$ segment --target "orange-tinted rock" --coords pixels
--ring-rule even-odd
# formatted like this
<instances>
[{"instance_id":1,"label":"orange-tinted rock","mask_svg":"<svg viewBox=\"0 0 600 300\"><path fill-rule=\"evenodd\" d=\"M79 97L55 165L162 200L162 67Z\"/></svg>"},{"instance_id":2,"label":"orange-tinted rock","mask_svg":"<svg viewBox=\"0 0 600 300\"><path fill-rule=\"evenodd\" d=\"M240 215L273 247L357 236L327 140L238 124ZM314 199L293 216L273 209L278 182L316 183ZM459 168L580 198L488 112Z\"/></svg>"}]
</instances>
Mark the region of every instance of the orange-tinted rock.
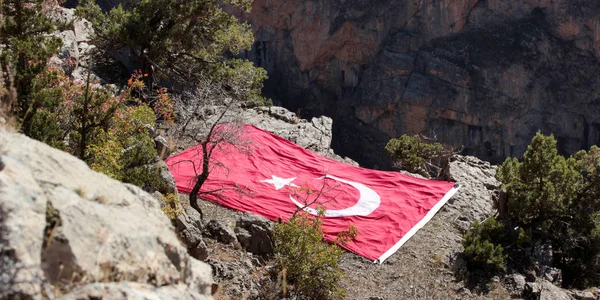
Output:
<instances>
[{"instance_id":1,"label":"orange-tinted rock","mask_svg":"<svg viewBox=\"0 0 600 300\"><path fill-rule=\"evenodd\" d=\"M251 14L245 17L254 25L258 45L249 57L259 57L257 64L267 69L270 77L265 90L269 96L294 110L301 107L305 113L326 114L334 118L334 146L338 152L354 158L367 165L381 165L385 154L382 149L389 138L405 134L425 134L452 145L464 145L467 154L473 154L489 160L500 161L508 155L521 155L536 131L553 132L559 141L560 151L569 152L600 142L600 1L570 0L441 0L392 1L340 0L325 1L309 0L255 0Z\"/></svg>"}]
</instances>

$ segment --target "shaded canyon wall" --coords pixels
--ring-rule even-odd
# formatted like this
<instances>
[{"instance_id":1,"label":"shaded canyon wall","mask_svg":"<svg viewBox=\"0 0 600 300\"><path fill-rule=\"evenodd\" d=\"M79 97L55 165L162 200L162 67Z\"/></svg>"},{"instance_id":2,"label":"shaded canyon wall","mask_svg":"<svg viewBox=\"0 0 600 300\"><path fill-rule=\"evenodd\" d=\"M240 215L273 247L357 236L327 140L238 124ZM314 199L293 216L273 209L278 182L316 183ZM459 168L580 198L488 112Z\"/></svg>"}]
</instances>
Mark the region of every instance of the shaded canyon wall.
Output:
<instances>
[{"instance_id":1,"label":"shaded canyon wall","mask_svg":"<svg viewBox=\"0 0 600 300\"><path fill-rule=\"evenodd\" d=\"M270 73L264 93L303 116L325 114L334 119L334 135L333 146L336 152L350 157L367 166L385 168L390 165L382 148L390 137L420 133L435 137L441 142L464 147L465 154L471 154L496 163L508 156L522 154L536 131L556 134L561 152L568 153L600 143L600 0L450 0L376 1L354 0L254 0L252 14L245 16L254 26L257 41L248 56Z\"/></svg>"}]
</instances>

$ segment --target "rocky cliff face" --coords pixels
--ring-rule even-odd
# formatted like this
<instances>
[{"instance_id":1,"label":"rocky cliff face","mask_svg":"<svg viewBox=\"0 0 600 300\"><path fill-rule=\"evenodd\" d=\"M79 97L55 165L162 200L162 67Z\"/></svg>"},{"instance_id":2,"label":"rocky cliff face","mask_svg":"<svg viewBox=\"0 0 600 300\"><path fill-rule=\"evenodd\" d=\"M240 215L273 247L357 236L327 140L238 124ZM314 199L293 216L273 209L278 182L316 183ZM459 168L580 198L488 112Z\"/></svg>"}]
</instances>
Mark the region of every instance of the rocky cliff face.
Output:
<instances>
[{"instance_id":1,"label":"rocky cliff face","mask_svg":"<svg viewBox=\"0 0 600 300\"><path fill-rule=\"evenodd\" d=\"M492 161L498 161L509 155L521 155L537 130L555 134L562 152L571 152L600 142L600 62L600 2L589 0L458 0L376 1L354 0L255 0L252 13L247 18L254 25L257 41L249 57L270 72L265 93L289 108L309 115L325 113L334 119L333 145L336 153L349 156L368 166L387 165L382 150L389 137L421 133L438 138L441 142L464 146L465 152Z\"/></svg>"}]
</instances>

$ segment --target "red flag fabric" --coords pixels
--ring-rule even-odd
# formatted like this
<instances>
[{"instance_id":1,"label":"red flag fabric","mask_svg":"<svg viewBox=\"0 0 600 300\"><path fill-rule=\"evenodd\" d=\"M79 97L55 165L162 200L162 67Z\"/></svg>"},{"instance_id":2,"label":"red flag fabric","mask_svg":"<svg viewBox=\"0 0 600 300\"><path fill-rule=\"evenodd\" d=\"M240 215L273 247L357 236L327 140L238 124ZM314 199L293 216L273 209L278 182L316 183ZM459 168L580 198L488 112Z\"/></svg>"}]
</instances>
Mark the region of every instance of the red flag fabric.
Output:
<instances>
[{"instance_id":1,"label":"red flag fabric","mask_svg":"<svg viewBox=\"0 0 600 300\"><path fill-rule=\"evenodd\" d=\"M311 214L317 214L317 205L326 209L323 219L324 238L333 242L339 233L354 225L358 231L356 239L342 246L346 249L376 262L381 263L396 251L419 229L426 224L454 193L457 189L454 183L450 182L419 179L396 172L371 170L343 163L318 155L287 140L250 125L243 125L238 134L249 143L246 151L222 142L211 155L212 170L208 179L203 185L201 191L217 191L216 193L202 194L201 197L236 210L258 214L272 220L281 219L286 222L301 207ZM202 147L193 147L167 159L167 164L175 179L179 192L191 193L194 176L201 171Z\"/></svg>"}]
</instances>

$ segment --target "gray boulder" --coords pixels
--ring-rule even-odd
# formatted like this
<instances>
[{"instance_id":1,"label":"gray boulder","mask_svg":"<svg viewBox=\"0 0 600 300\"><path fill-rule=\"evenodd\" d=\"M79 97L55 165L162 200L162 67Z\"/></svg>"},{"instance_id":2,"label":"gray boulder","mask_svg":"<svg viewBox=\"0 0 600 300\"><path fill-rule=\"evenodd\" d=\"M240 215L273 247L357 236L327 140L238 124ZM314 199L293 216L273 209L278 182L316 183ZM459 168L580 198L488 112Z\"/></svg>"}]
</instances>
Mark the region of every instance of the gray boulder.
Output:
<instances>
[{"instance_id":1,"label":"gray boulder","mask_svg":"<svg viewBox=\"0 0 600 300\"><path fill-rule=\"evenodd\" d=\"M283 138L287 139L306 149L313 151L322 155L328 155L332 138L332 126L333 122L331 118L323 116L318 118L314 118L310 121L298 118L295 114L282 107L271 106L273 107L258 107L241 111L242 119L247 123L251 124L268 131Z\"/></svg>"},{"instance_id":2,"label":"gray boulder","mask_svg":"<svg viewBox=\"0 0 600 300\"><path fill-rule=\"evenodd\" d=\"M200 213L194 209L190 206L187 206L184 210L184 214L180 215L177 219L177 228L179 232L187 228L194 227L202 230L204 228Z\"/></svg>"},{"instance_id":3,"label":"gray boulder","mask_svg":"<svg viewBox=\"0 0 600 300\"><path fill-rule=\"evenodd\" d=\"M250 242L252 238L252 236L249 231L243 228L237 227L234 229L238 241L240 244L246 251L251 252L248 247L248 245Z\"/></svg>"},{"instance_id":4,"label":"gray boulder","mask_svg":"<svg viewBox=\"0 0 600 300\"><path fill-rule=\"evenodd\" d=\"M206 227L206 231L216 240L222 243L229 244L236 244L237 240L235 233L232 228L216 220L212 220L207 223Z\"/></svg>"},{"instance_id":5,"label":"gray boulder","mask_svg":"<svg viewBox=\"0 0 600 300\"><path fill-rule=\"evenodd\" d=\"M101 299L126 300L165 300L188 299L200 300L205 299L212 299L212 297L195 293L186 288L185 285L167 286L157 287L153 285L133 282L117 282L115 283L94 283L86 285L71 292L57 299L60 300Z\"/></svg>"},{"instance_id":6,"label":"gray boulder","mask_svg":"<svg viewBox=\"0 0 600 300\"><path fill-rule=\"evenodd\" d=\"M358 163L346 157L342 157L334 153L331 148L331 144L333 135L333 120L327 116L314 117L310 120L301 119L293 113L282 107L271 106L273 107L258 107L241 111L241 117L246 123L251 124L276 135L291 141L300 146L321 155L343 162L358 166Z\"/></svg>"},{"instance_id":7,"label":"gray boulder","mask_svg":"<svg viewBox=\"0 0 600 300\"><path fill-rule=\"evenodd\" d=\"M0 137L0 150L2 163L5 167L0 172L0 298L11 296L24 298L31 297L35 299L41 298L40 284L44 276L40 268L41 262L40 254L43 242L43 235L46 224L46 216L47 198L31 171L26 169L26 164L15 157L5 155L7 140Z\"/></svg>"},{"instance_id":8,"label":"gray boulder","mask_svg":"<svg viewBox=\"0 0 600 300\"><path fill-rule=\"evenodd\" d=\"M76 10L63 7L54 7L48 14L55 22L58 21L62 23L72 23L75 18L75 11Z\"/></svg>"},{"instance_id":9,"label":"gray boulder","mask_svg":"<svg viewBox=\"0 0 600 300\"><path fill-rule=\"evenodd\" d=\"M159 160L156 164L160 169L160 176L162 181L162 185L159 187L159 191L164 194L168 194L171 193L176 194L178 193L175 179L169 170L167 165L166 164L163 160Z\"/></svg>"},{"instance_id":10,"label":"gray boulder","mask_svg":"<svg viewBox=\"0 0 600 300\"><path fill-rule=\"evenodd\" d=\"M188 206L185 210L185 212L177 217L175 222L177 230L181 239L186 246L190 255L199 260L205 260L208 255L208 247L204 241L202 233L204 227L199 213L194 209Z\"/></svg>"},{"instance_id":11,"label":"gray boulder","mask_svg":"<svg viewBox=\"0 0 600 300\"><path fill-rule=\"evenodd\" d=\"M571 291L571 293L574 298L580 300L596 300L597 298L593 293L589 291L584 291L575 290Z\"/></svg>"},{"instance_id":12,"label":"gray boulder","mask_svg":"<svg viewBox=\"0 0 600 300\"><path fill-rule=\"evenodd\" d=\"M309 121L300 118L294 113L282 107L272 106L270 107L260 107L248 108L234 107L226 114L222 120L223 122L242 121L246 124L250 124L293 142L302 147L324 156L340 161L355 165L359 164L346 157L342 157L335 154L331 148L333 122L331 118L324 116L313 118ZM176 105L177 115L183 120L191 119L185 128L185 131L194 135L204 136L208 131L208 125L219 116L223 108L219 106L210 106L202 107L203 117L201 118L194 114L195 105L181 100ZM195 139L188 135L182 137L186 140L180 140L180 146L190 146L196 143ZM182 128L179 128L172 134L177 135L181 134Z\"/></svg>"},{"instance_id":13,"label":"gray boulder","mask_svg":"<svg viewBox=\"0 0 600 300\"><path fill-rule=\"evenodd\" d=\"M166 138L162 136L159 135L154 138L155 148L160 158L162 159L170 156L171 152L171 150L168 142Z\"/></svg>"},{"instance_id":14,"label":"gray boulder","mask_svg":"<svg viewBox=\"0 0 600 300\"><path fill-rule=\"evenodd\" d=\"M259 279L261 275L258 275L257 272L252 272L253 268L248 265L248 261L233 260L229 261L222 261L212 258L210 258L205 261L213 268L213 276L223 282L227 282L227 294L233 299L268 299L264 297L260 297L260 293L265 287L261 284L265 283ZM253 274L249 278L248 274Z\"/></svg>"},{"instance_id":15,"label":"gray boulder","mask_svg":"<svg viewBox=\"0 0 600 300\"><path fill-rule=\"evenodd\" d=\"M237 238L241 246L246 249L246 251L259 255L269 255L273 254L273 244L271 239L274 227L274 223L263 217L246 212L237 221L235 230Z\"/></svg>"},{"instance_id":16,"label":"gray boulder","mask_svg":"<svg viewBox=\"0 0 600 300\"><path fill-rule=\"evenodd\" d=\"M543 281L534 283L528 282L525 286L524 293L523 297L533 299L548 300L569 300L574 299L566 291L546 281Z\"/></svg>"},{"instance_id":17,"label":"gray boulder","mask_svg":"<svg viewBox=\"0 0 600 300\"><path fill-rule=\"evenodd\" d=\"M236 222L236 227L239 227L248 229L250 226L255 225L259 227L265 228L271 234L274 229L275 224L267 218L247 212L243 213Z\"/></svg>"},{"instance_id":18,"label":"gray boulder","mask_svg":"<svg viewBox=\"0 0 600 300\"><path fill-rule=\"evenodd\" d=\"M186 228L180 231L180 236L185 245L189 248L195 248L198 243L202 241L202 229L197 227L184 227ZM180 215L177 219L178 224L181 217Z\"/></svg>"},{"instance_id":19,"label":"gray boulder","mask_svg":"<svg viewBox=\"0 0 600 300\"><path fill-rule=\"evenodd\" d=\"M59 7L54 11L52 16L56 21L68 23L72 23L72 28L61 31L56 31L53 35L61 39L63 43L60 53L51 60L51 64L58 67L62 67L64 71L75 79L81 81L86 81L88 73L88 57L96 47L89 42L94 32L91 22L85 19L74 16L74 9L65 8ZM99 79L97 75L92 73L92 78Z\"/></svg>"},{"instance_id":20,"label":"gray boulder","mask_svg":"<svg viewBox=\"0 0 600 300\"><path fill-rule=\"evenodd\" d=\"M482 221L494 213L494 194L500 183L495 178L496 167L487 162L471 156L454 156L443 172L444 179L456 182L461 186L459 190L448 202L443 209L453 215L449 218L456 220L456 226L465 232L475 220Z\"/></svg>"},{"instance_id":21,"label":"gray boulder","mask_svg":"<svg viewBox=\"0 0 600 300\"><path fill-rule=\"evenodd\" d=\"M208 246L205 241L202 238L195 246L189 247L188 246L188 251L191 256L199 260L203 261L207 259L209 254L209 250Z\"/></svg>"},{"instance_id":22,"label":"gray boulder","mask_svg":"<svg viewBox=\"0 0 600 300\"><path fill-rule=\"evenodd\" d=\"M79 18L75 18L75 20L73 20L73 25L77 43L78 42L85 42L90 41L90 39L94 32L91 22L85 19Z\"/></svg>"},{"instance_id":23,"label":"gray boulder","mask_svg":"<svg viewBox=\"0 0 600 300\"><path fill-rule=\"evenodd\" d=\"M161 210L159 200L135 186L124 184L89 169L85 163L68 154L16 133L8 133L0 129L0 154L5 167L0 173L0 226L2 233L0 243L2 258L9 261L10 270L2 272L1 279L5 282L5 274L9 274L9 286L2 284L0 299L9 295L20 295L24 298L41 298L39 287L42 282L52 285L71 281L76 287L89 282L116 282L124 280L138 283L142 286L151 286L184 291L198 300L210 295L213 282L209 266L189 256L174 232L171 223Z\"/></svg>"},{"instance_id":24,"label":"gray boulder","mask_svg":"<svg viewBox=\"0 0 600 300\"><path fill-rule=\"evenodd\" d=\"M65 60L71 58L77 60L79 57L79 53L76 39L75 32L71 30L56 33L63 42L60 52L58 56L61 60Z\"/></svg>"},{"instance_id":25,"label":"gray boulder","mask_svg":"<svg viewBox=\"0 0 600 300\"><path fill-rule=\"evenodd\" d=\"M510 274L505 277L505 282L508 288L512 291L511 295L515 297L520 297L525 289L526 281L524 276L520 274Z\"/></svg>"}]
</instances>

